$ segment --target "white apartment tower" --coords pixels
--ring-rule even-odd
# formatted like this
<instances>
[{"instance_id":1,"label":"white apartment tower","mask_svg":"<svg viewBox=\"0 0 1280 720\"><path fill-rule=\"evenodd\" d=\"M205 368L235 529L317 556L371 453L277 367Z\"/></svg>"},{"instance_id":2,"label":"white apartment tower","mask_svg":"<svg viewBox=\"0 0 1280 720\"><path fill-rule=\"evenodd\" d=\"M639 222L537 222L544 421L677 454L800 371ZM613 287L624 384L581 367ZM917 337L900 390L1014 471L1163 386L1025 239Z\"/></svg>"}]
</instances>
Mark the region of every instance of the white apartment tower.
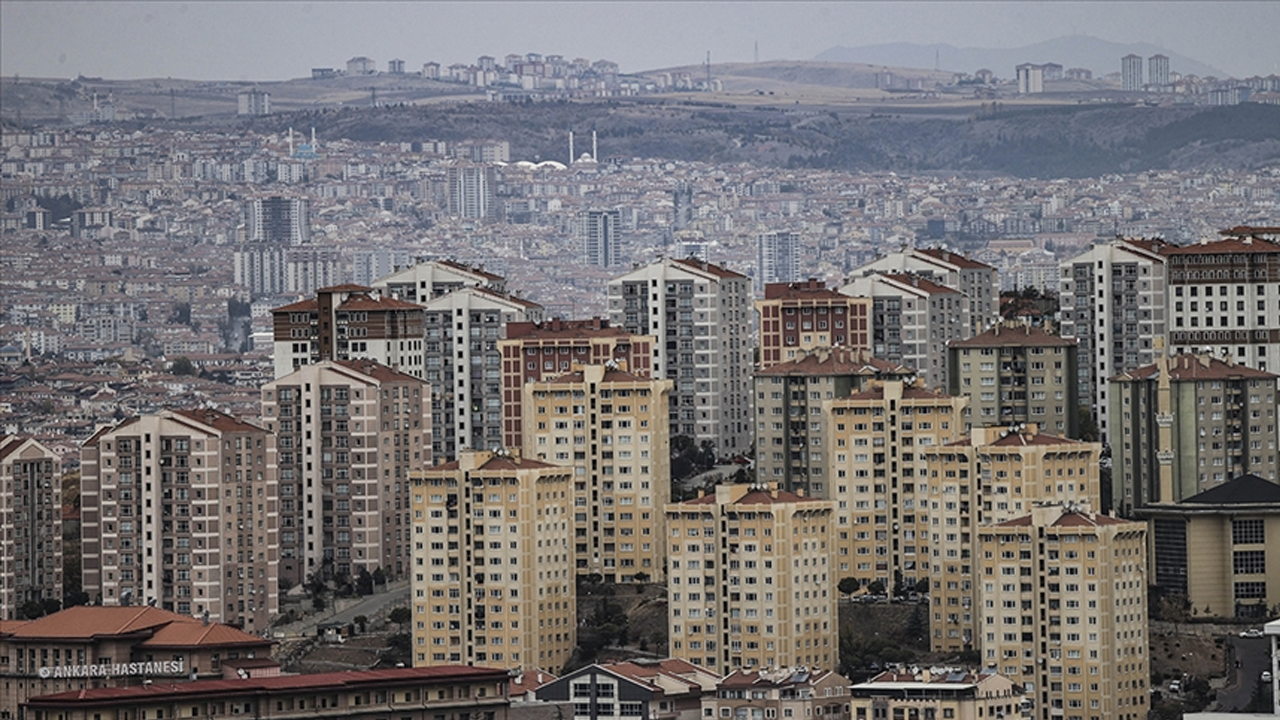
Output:
<instances>
[{"instance_id":1,"label":"white apartment tower","mask_svg":"<svg viewBox=\"0 0 1280 720\"><path fill-rule=\"evenodd\" d=\"M610 281L608 289L610 323L639 335L655 335L653 376L671 379L675 385L671 396L670 423L672 435L686 435L700 441L710 441L719 455L743 452L750 448L752 431L751 402L752 385L751 296L750 278L722 267L701 261L665 258Z\"/></svg>"}]
</instances>

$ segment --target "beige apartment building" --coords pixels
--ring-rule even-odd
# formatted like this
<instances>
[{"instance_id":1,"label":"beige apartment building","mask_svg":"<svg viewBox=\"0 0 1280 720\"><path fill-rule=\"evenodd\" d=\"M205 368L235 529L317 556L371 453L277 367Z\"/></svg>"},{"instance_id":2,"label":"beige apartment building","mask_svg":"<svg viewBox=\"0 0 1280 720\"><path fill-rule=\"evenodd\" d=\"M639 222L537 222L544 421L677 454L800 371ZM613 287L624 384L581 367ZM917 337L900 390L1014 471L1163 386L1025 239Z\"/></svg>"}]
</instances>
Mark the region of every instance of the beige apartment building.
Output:
<instances>
[{"instance_id":1,"label":"beige apartment building","mask_svg":"<svg viewBox=\"0 0 1280 720\"><path fill-rule=\"evenodd\" d=\"M720 680L713 693L705 693L702 700L702 718L737 718L741 720L763 720L767 718L809 718L820 717L832 720L849 720L849 679L831 670L820 670L803 667L783 667L759 669L739 669Z\"/></svg>"},{"instance_id":2,"label":"beige apartment building","mask_svg":"<svg viewBox=\"0 0 1280 720\"><path fill-rule=\"evenodd\" d=\"M815 671L834 669L838 662L836 597L834 572L833 503L782 491L772 484L717 485L715 494L667 506L669 625L671 655L724 675L738 669L761 669L803 665Z\"/></svg>"},{"instance_id":3,"label":"beige apartment building","mask_svg":"<svg viewBox=\"0 0 1280 720\"><path fill-rule=\"evenodd\" d=\"M1148 578L1146 556L1146 525L1095 513L1079 506L1048 504L1035 507L1028 515L980 528L981 606L981 650L984 663L1019 684L1033 701L1035 719L1072 718L1080 720L1140 720L1148 716L1149 670L1146 594Z\"/></svg>"},{"instance_id":4,"label":"beige apartment building","mask_svg":"<svg viewBox=\"0 0 1280 720\"><path fill-rule=\"evenodd\" d=\"M1039 432L1034 423L1011 429L995 427L974 428L965 439L930 450L925 457L930 470L930 482L940 486L941 498L931 501L931 521L934 526L930 583L930 631L932 648L937 652L955 652L974 649L980 637L979 618L979 570L976 546L978 532L985 526L1014 519L1030 512L1037 503L1049 502L1089 504L1098 498L1101 445L1071 440Z\"/></svg>"},{"instance_id":5,"label":"beige apartment building","mask_svg":"<svg viewBox=\"0 0 1280 720\"><path fill-rule=\"evenodd\" d=\"M1136 513L1149 524L1152 583L1171 599L1186 599L1199 614L1224 617L1269 618L1271 609L1280 603L1280 485L1254 475L1245 475L1180 501L1149 504Z\"/></svg>"},{"instance_id":6,"label":"beige apartment building","mask_svg":"<svg viewBox=\"0 0 1280 720\"><path fill-rule=\"evenodd\" d=\"M809 278L806 282L786 283L769 283L764 286L764 297L754 302L759 318L759 367L763 368L803 357L805 353L821 347L841 347L870 350L870 298L849 296L827 287L824 282Z\"/></svg>"},{"instance_id":7,"label":"beige apartment building","mask_svg":"<svg viewBox=\"0 0 1280 720\"><path fill-rule=\"evenodd\" d=\"M797 358L776 363L758 371L755 376L756 436L756 461L758 477L763 481L777 482L785 489L816 497L829 497L828 461L824 456L822 442L826 436L828 414L824 412L823 403L863 390L874 380L914 378L914 369L874 358L864 349L844 347L815 347L801 352Z\"/></svg>"},{"instance_id":8,"label":"beige apartment building","mask_svg":"<svg viewBox=\"0 0 1280 720\"><path fill-rule=\"evenodd\" d=\"M430 388L426 382L371 360L327 361L307 365L262 387L262 417L266 426L278 439L275 463L279 470L280 575L295 585L313 575L326 580L353 578L362 570L372 573L380 568L390 579L404 578L409 570L410 523L408 501L408 472L431 462Z\"/></svg>"},{"instance_id":9,"label":"beige apartment building","mask_svg":"<svg viewBox=\"0 0 1280 720\"><path fill-rule=\"evenodd\" d=\"M1079 410L1077 361L1076 354L1078 342L1075 338L1063 338L1028 324L996 324L984 332L969 339L952 341L948 346L949 390L952 395L965 395L971 400L966 411L965 429L993 425L1008 426L1021 423L1034 423L1044 430L1068 437L1079 437Z\"/></svg>"},{"instance_id":10,"label":"beige apartment building","mask_svg":"<svg viewBox=\"0 0 1280 720\"><path fill-rule=\"evenodd\" d=\"M576 587L573 563L572 468L504 453L466 451L455 461L412 472L413 554L412 596L414 665L419 667L461 663L514 669L561 668L570 658L576 645Z\"/></svg>"},{"instance_id":11,"label":"beige apartment building","mask_svg":"<svg viewBox=\"0 0 1280 720\"><path fill-rule=\"evenodd\" d=\"M212 622L235 623L251 633L267 629L277 612L279 535L274 435L270 431L211 409L166 411L132 418L96 433L81 447L82 572L84 589L96 605L151 605L187 616L207 616Z\"/></svg>"},{"instance_id":12,"label":"beige apartment building","mask_svg":"<svg viewBox=\"0 0 1280 720\"><path fill-rule=\"evenodd\" d=\"M1155 363L1119 375L1111 380L1110 409L1110 442L1114 457L1113 506L1126 516L1147 505L1175 503L1248 473L1277 481L1277 412L1278 408L1277 375L1207 355L1178 354L1171 357L1160 356Z\"/></svg>"},{"instance_id":13,"label":"beige apartment building","mask_svg":"<svg viewBox=\"0 0 1280 720\"><path fill-rule=\"evenodd\" d=\"M583 365L560 377L524 384L524 437L521 452L531 458L573 468L573 565L578 576L598 575L606 582L634 582L662 578L666 563L663 509L670 500L670 450L668 405L672 382L634 375L611 363L604 365Z\"/></svg>"},{"instance_id":14,"label":"beige apartment building","mask_svg":"<svg viewBox=\"0 0 1280 720\"><path fill-rule=\"evenodd\" d=\"M940 483L933 480L925 454L962 436L962 413L967 401L896 380L887 380L850 397L823 402L829 425L825 449L835 504L836 578L854 577L866 584L879 580L889 589L910 588L929 575L932 538L939 530L932 525L931 503L940 500Z\"/></svg>"},{"instance_id":15,"label":"beige apartment building","mask_svg":"<svg viewBox=\"0 0 1280 720\"><path fill-rule=\"evenodd\" d=\"M1019 717L1023 704L1020 689L1007 678L997 673L984 671L980 673L968 672L962 670L938 672L939 667L911 672L885 671L866 681L852 686L850 708L853 720L879 720L883 718L895 718L973 720Z\"/></svg>"},{"instance_id":16,"label":"beige apartment building","mask_svg":"<svg viewBox=\"0 0 1280 720\"><path fill-rule=\"evenodd\" d=\"M62 568L62 460L51 450L31 437L0 434L0 528L4 529L0 537L0 620L15 620L24 618L23 607L26 603L47 600L63 601Z\"/></svg>"}]
</instances>

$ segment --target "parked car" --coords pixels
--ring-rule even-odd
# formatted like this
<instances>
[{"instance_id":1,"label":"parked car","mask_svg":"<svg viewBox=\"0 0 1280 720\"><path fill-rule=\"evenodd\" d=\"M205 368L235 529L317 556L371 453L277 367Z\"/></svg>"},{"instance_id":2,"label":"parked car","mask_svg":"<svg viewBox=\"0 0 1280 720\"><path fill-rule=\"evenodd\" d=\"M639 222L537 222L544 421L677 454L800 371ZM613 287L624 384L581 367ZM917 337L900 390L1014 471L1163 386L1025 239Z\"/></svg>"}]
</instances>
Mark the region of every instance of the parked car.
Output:
<instances>
[{"instance_id":1,"label":"parked car","mask_svg":"<svg viewBox=\"0 0 1280 720\"><path fill-rule=\"evenodd\" d=\"M1241 632L1239 635L1242 638L1259 638L1264 637L1264 633L1261 629L1253 628Z\"/></svg>"},{"instance_id":2,"label":"parked car","mask_svg":"<svg viewBox=\"0 0 1280 720\"><path fill-rule=\"evenodd\" d=\"M1181 689L1181 685L1180 680L1172 680L1169 685L1169 691L1172 693L1180 693Z\"/></svg>"},{"instance_id":3,"label":"parked car","mask_svg":"<svg viewBox=\"0 0 1280 720\"><path fill-rule=\"evenodd\" d=\"M1272 673L1269 671L1263 671L1261 674L1261 681L1264 682L1268 682L1268 683L1272 681Z\"/></svg>"}]
</instances>

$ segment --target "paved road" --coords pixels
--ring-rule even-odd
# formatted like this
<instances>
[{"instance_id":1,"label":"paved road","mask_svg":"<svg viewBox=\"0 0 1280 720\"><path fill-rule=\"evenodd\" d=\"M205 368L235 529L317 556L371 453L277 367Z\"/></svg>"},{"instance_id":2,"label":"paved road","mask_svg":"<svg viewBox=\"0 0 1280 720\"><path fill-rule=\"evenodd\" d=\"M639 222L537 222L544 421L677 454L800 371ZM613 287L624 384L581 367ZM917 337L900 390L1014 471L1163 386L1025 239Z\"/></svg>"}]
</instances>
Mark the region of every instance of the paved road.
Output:
<instances>
[{"instance_id":1,"label":"paved road","mask_svg":"<svg viewBox=\"0 0 1280 720\"><path fill-rule=\"evenodd\" d=\"M410 592L409 582L406 580L389 584L386 590L366 597L350 605L343 604L340 610L329 609L306 617L301 621L277 628L274 631L286 637L300 637L314 635L316 628L319 624L332 622L351 623L358 614L373 618L398 606L409 606Z\"/></svg>"},{"instance_id":2,"label":"paved road","mask_svg":"<svg viewBox=\"0 0 1280 720\"><path fill-rule=\"evenodd\" d=\"M1227 642L1234 647L1234 655L1240 666L1234 669L1234 674L1226 687L1219 691L1218 698L1219 706L1225 711L1244 708L1251 701L1253 693L1263 671L1270 670L1270 642L1268 638L1242 638L1232 635Z\"/></svg>"}]
</instances>

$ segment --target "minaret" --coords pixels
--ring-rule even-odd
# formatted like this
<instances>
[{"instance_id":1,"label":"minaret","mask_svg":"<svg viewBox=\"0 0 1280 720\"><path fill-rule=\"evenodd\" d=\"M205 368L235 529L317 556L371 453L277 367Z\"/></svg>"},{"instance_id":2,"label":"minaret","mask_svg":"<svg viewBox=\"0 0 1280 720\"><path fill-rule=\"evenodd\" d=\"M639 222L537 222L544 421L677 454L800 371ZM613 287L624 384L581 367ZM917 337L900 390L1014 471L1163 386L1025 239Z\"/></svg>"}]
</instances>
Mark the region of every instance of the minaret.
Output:
<instances>
[{"instance_id":1,"label":"minaret","mask_svg":"<svg viewBox=\"0 0 1280 720\"><path fill-rule=\"evenodd\" d=\"M288 139L289 157L293 157L294 155L293 133L293 129L291 126L288 131Z\"/></svg>"},{"instance_id":2,"label":"minaret","mask_svg":"<svg viewBox=\"0 0 1280 720\"><path fill-rule=\"evenodd\" d=\"M598 156L597 135L595 129L592 132L592 160L598 162Z\"/></svg>"},{"instance_id":3,"label":"minaret","mask_svg":"<svg viewBox=\"0 0 1280 720\"><path fill-rule=\"evenodd\" d=\"M574 135L572 129L569 132L569 164L572 165L575 160L574 149Z\"/></svg>"},{"instance_id":4,"label":"minaret","mask_svg":"<svg viewBox=\"0 0 1280 720\"><path fill-rule=\"evenodd\" d=\"M313 152L318 152L319 148L316 138L316 133L313 125L311 128L311 144Z\"/></svg>"}]
</instances>

